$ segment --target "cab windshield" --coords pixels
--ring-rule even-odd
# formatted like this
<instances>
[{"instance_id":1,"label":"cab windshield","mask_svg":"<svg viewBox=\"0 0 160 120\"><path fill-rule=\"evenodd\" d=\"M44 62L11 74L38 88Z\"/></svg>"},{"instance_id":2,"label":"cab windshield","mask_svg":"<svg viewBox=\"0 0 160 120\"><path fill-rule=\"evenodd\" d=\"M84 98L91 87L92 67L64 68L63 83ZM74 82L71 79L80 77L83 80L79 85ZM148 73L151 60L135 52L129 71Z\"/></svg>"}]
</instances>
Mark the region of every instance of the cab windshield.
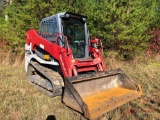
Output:
<instances>
[{"instance_id":1,"label":"cab windshield","mask_svg":"<svg viewBox=\"0 0 160 120\"><path fill-rule=\"evenodd\" d=\"M62 23L63 27L63 33L68 39L69 46L72 50L73 56L75 58L84 58L85 56L85 32L84 23L83 23L79 20L69 19L65 19L65 21L64 19Z\"/></svg>"}]
</instances>

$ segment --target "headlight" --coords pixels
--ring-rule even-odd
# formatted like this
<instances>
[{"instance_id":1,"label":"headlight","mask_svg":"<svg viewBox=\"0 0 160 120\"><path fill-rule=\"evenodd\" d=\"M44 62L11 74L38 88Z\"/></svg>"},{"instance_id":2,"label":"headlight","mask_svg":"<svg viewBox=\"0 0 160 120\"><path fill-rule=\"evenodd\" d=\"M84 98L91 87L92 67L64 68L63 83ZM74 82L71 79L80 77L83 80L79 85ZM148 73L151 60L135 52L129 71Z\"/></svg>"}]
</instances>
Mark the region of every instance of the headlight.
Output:
<instances>
[{"instance_id":1,"label":"headlight","mask_svg":"<svg viewBox=\"0 0 160 120\"><path fill-rule=\"evenodd\" d=\"M68 18L70 17L70 14L67 13L66 15L65 13L65 17Z\"/></svg>"},{"instance_id":2,"label":"headlight","mask_svg":"<svg viewBox=\"0 0 160 120\"><path fill-rule=\"evenodd\" d=\"M86 18L83 17L82 19L85 23L86 22Z\"/></svg>"}]
</instances>

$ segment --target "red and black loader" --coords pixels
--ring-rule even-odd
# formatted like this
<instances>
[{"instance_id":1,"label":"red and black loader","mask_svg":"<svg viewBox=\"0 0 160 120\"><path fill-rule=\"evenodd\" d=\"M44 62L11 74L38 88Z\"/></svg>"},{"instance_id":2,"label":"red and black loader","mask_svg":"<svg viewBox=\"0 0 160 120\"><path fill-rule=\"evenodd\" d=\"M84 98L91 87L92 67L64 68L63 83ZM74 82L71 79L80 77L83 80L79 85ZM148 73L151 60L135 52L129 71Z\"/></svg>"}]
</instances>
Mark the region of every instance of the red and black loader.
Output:
<instances>
[{"instance_id":1,"label":"red and black loader","mask_svg":"<svg viewBox=\"0 0 160 120\"><path fill-rule=\"evenodd\" d=\"M142 95L142 91L140 85L135 84L121 69L106 71L106 67L102 55L103 50L101 40L95 37L89 37L89 33L86 25L87 17L85 16L69 12L64 12L42 19L40 26L40 31L38 32L33 29L28 31L26 35L25 54L25 68L27 76L27 80L40 90L50 96L62 95L62 99L65 104L71 108L83 114L86 118L91 119L95 119L108 112L123 104L139 97Z\"/></svg>"}]
</instances>

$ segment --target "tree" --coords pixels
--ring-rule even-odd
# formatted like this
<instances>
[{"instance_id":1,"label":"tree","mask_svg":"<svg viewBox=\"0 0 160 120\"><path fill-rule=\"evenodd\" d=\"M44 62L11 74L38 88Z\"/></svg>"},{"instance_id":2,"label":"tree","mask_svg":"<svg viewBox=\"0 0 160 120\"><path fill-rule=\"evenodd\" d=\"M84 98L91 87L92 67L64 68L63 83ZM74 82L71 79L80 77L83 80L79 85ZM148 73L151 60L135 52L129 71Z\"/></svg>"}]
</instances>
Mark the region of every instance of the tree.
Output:
<instances>
[{"instance_id":1,"label":"tree","mask_svg":"<svg viewBox=\"0 0 160 120\"><path fill-rule=\"evenodd\" d=\"M6 39L7 35L5 35L9 32L8 31L7 21L5 21L5 10L4 9L6 8L7 2L2 0L1 2L0 0L0 42L2 42L6 41Z\"/></svg>"},{"instance_id":2,"label":"tree","mask_svg":"<svg viewBox=\"0 0 160 120\"><path fill-rule=\"evenodd\" d=\"M80 0L82 1L74 0L26 0L14 0L13 3L5 8L5 12L7 13L9 18L7 22L8 28L9 28L7 33L6 38L13 46L24 46L25 41L25 37L26 31L33 28L39 30L39 24L42 18L61 12L69 11L88 16L87 22L89 30L90 30L90 34L99 37L102 41L104 46L109 49L115 50L118 52L122 59L128 59L139 53L146 48L149 38L148 31L153 28L159 26L159 23L160 5L158 0L140 0L142 1L137 0L131 1L133 0L104 0L106 1L98 0Z\"/></svg>"},{"instance_id":3,"label":"tree","mask_svg":"<svg viewBox=\"0 0 160 120\"><path fill-rule=\"evenodd\" d=\"M150 10L153 8L154 4L150 3L151 7L149 9L148 6L147 6L149 2L142 1L136 0L133 1L129 0L120 0L116 1L112 0L105 1L101 1L97 4L91 0L90 1L90 3L86 5L88 5L88 14L93 13L95 13L90 16L89 14L89 26L91 29L91 33L99 37L103 40L104 45L109 49L113 49L117 51L121 56L122 59L128 59L134 56L135 54L140 52L146 48L149 36L147 33L149 26L152 22L153 16Z\"/></svg>"}]
</instances>

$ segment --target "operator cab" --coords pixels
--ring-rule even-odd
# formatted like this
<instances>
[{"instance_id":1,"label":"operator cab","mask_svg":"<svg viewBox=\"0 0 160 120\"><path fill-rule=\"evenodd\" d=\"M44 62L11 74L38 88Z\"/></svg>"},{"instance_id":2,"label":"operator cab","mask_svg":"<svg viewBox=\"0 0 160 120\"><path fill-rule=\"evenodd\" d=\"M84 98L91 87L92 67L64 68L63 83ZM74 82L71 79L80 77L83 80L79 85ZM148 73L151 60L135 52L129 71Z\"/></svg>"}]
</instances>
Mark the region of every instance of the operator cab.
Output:
<instances>
[{"instance_id":1,"label":"operator cab","mask_svg":"<svg viewBox=\"0 0 160 120\"><path fill-rule=\"evenodd\" d=\"M88 36L87 32L86 21L87 18L88 17L77 14L69 12L63 12L65 13L60 13L43 19L42 18L40 30L40 35L44 38L53 43L57 42L56 41L56 36L55 36L59 31L59 33L63 33L67 38L68 40L69 46L72 50L74 60L75 59L87 59L88 57ZM64 47L65 45L65 39L60 34L58 41L60 46Z\"/></svg>"},{"instance_id":2,"label":"operator cab","mask_svg":"<svg viewBox=\"0 0 160 120\"><path fill-rule=\"evenodd\" d=\"M63 29L62 32L68 39L68 41L69 45L72 50L73 56L76 59L83 59L87 57L88 52L87 35L86 30L87 32L86 27L86 21L87 17L80 15L68 12L65 13L65 14L61 16L61 20L62 28Z\"/></svg>"}]
</instances>

